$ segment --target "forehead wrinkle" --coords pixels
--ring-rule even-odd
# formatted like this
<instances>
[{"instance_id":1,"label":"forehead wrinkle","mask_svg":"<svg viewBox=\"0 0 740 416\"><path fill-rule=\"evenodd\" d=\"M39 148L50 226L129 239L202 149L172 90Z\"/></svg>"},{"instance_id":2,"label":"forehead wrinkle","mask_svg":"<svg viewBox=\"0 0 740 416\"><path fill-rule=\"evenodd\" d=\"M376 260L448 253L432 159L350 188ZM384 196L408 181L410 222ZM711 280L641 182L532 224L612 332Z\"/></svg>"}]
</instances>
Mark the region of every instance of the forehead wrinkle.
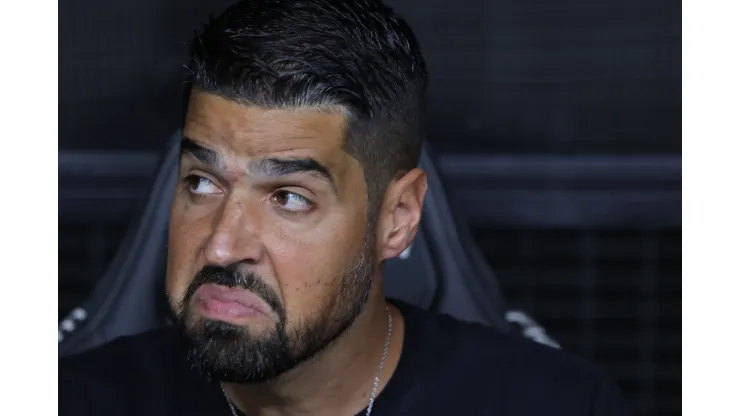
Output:
<instances>
[{"instance_id":1,"label":"forehead wrinkle","mask_svg":"<svg viewBox=\"0 0 740 416\"><path fill-rule=\"evenodd\" d=\"M220 153L230 162L230 170L238 169L241 176L252 173L247 168L249 159L272 156L278 158L309 157L330 168L336 184L347 182L343 176L351 173L355 158L347 152L346 143L350 117L343 108L334 106L322 107L266 108L237 101L203 91L194 91L191 98L190 120L195 133Z\"/></svg>"},{"instance_id":2,"label":"forehead wrinkle","mask_svg":"<svg viewBox=\"0 0 740 416\"><path fill-rule=\"evenodd\" d=\"M235 135L255 136L267 141L274 140L313 140L335 136L342 142L344 134L346 121L341 114L317 111L311 108L279 109L264 109L257 107L243 107L232 113L233 117L224 117L222 128ZM335 117L342 117L336 121L328 121L324 116Z\"/></svg>"},{"instance_id":3,"label":"forehead wrinkle","mask_svg":"<svg viewBox=\"0 0 740 416\"><path fill-rule=\"evenodd\" d=\"M200 119L202 126L226 141L240 142L244 140L259 142L267 146L273 141L312 140L335 142L341 148L348 123L347 113L339 108L304 107L286 108L266 108L239 102L217 95L200 91L194 91L190 103L189 116Z\"/></svg>"}]
</instances>

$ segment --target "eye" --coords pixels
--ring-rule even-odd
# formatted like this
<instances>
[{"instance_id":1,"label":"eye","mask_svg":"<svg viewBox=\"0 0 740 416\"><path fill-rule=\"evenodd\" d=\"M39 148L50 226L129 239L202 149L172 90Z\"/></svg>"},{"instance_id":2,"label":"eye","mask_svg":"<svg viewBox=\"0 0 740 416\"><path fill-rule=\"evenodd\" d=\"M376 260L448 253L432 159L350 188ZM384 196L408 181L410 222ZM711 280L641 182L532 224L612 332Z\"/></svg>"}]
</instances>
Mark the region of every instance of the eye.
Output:
<instances>
[{"instance_id":1,"label":"eye","mask_svg":"<svg viewBox=\"0 0 740 416\"><path fill-rule=\"evenodd\" d=\"M299 213L308 212L313 207L313 203L305 197L292 192L282 190L277 192L271 199L283 209L292 213Z\"/></svg>"},{"instance_id":2,"label":"eye","mask_svg":"<svg viewBox=\"0 0 740 416\"><path fill-rule=\"evenodd\" d=\"M196 175L191 175L185 178L186 183L188 186L188 190L191 194L199 196L205 196L212 195L216 194L220 192L219 188L210 180L204 177Z\"/></svg>"}]
</instances>

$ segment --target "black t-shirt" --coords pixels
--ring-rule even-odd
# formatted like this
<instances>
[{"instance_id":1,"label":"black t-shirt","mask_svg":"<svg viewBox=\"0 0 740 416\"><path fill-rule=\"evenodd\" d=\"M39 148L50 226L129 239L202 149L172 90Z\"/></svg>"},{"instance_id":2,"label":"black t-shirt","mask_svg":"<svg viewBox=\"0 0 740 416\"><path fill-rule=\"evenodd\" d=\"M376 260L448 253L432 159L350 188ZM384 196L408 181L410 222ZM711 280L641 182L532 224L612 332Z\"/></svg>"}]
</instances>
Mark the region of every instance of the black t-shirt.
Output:
<instances>
[{"instance_id":1,"label":"black t-shirt","mask_svg":"<svg viewBox=\"0 0 740 416\"><path fill-rule=\"evenodd\" d=\"M376 399L372 412L373 416L408 415L522 416L561 415L621 416L629 414L618 389L612 382L581 360L558 350L527 340L504 335L480 325L461 322L449 317L436 315L396 301L405 319L405 339L400 361L391 379ZM219 387L208 383L192 372L184 360L174 329L169 328L136 336L121 338L90 352L59 360L59 415L66 416L102 415L171 416L231 416L231 411Z\"/></svg>"}]
</instances>

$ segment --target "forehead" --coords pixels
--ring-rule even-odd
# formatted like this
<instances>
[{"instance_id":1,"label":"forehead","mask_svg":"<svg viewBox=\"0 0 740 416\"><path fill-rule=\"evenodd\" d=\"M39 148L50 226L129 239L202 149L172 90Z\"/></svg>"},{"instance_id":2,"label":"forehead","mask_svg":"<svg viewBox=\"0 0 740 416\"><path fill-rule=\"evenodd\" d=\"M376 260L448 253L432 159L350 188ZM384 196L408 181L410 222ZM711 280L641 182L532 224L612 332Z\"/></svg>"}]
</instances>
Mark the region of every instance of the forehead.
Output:
<instances>
[{"instance_id":1,"label":"forehead","mask_svg":"<svg viewBox=\"0 0 740 416\"><path fill-rule=\"evenodd\" d=\"M343 112L309 108L283 109L270 109L246 105L209 93L193 89L190 99L183 134L184 136L198 141L218 151L249 158L280 154L311 157L316 158L328 163L332 160L336 162L348 155L342 150L347 122Z\"/></svg>"}]
</instances>

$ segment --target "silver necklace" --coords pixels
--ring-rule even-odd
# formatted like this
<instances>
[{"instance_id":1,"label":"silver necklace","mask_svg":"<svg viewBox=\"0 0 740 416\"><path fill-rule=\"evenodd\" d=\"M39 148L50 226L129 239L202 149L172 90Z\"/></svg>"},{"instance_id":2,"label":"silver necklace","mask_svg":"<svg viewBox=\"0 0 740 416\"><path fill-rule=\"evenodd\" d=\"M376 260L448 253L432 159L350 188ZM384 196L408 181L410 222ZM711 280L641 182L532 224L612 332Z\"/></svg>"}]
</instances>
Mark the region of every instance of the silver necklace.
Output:
<instances>
[{"instance_id":1,"label":"silver necklace","mask_svg":"<svg viewBox=\"0 0 740 416\"><path fill-rule=\"evenodd\" d=\"M392 316L386 304L385 309L388 320L388 331L381 359L377 373L374 379L373 386L370 397L365 416L370 416L376 398L380 383L382 372L389 348L392 331ZM221 384L221 389L228 404L233 416L238 416L235 408L224 389L223 384Z\"/></svg>"}]
</instances>

